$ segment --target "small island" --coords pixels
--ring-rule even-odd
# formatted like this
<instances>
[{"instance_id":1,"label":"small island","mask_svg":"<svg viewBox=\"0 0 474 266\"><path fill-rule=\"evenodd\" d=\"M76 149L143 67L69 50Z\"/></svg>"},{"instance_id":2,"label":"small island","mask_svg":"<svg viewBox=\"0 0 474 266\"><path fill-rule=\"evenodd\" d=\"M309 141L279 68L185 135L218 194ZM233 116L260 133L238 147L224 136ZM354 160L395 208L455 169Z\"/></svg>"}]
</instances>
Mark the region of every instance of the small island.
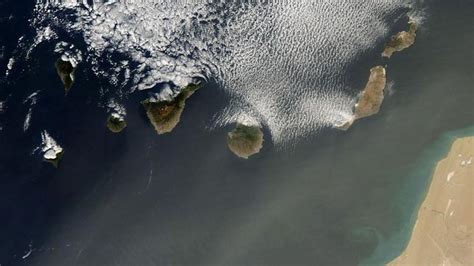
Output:
<instances>
[{"instance_id":1,"label":"small island","mask_svg":"<svg viewBox=\"0 0 474 266\"><path fill-rule=\"evenodd\" d=\"M42 143L41 150L43 153L43 157L44 161L51 163L53 166L57 168L63 156L64 152L63 148L51 137L47 131L43 131L41 134L42 139Z\"/></svg>"},{"instance_id":2,"label":"small island","mask_svg":"<svg viewBox=\"0 0 474 266\"><path fill-rule=\"evenodd\" d=\"M397 258L387 265L471 265L474 261L474 195L473 191L474 185L474 171L473 167L474 147L474 137L466 137L455 140L447 156L437 164L428 193L418 212L418 217L406 250Z\"/></svg>"},{"instance_id":3,"label":"small island","mask_svg":"<svg viewBox=\"0 0 474 266\"><path fill-rule=\"evenodd\" d=\"M352 125L355 120L366 117L371 116L379 112L382 103L384 98L384 91L386 84L386 69L382 66L377 66L370 69L370 75L367 83L364 89L358 98L357 102L354 107L354 112L353 117L347 121L345 121L341 124L335 127L339 129L346 130Z\"/></svg>"},{"instance_id":4,"label":"small island","mask_svg":"<svg viewBox=\"0 0 474 266\"><path fill-rule=\"evenodd\" d=\"M402 31L391 37L391 39L386 45L384 50L382 54L383 57L390 58L395 52L399 52L411 46L415 43L416 35L417 25L414 20L410 19L408 23L409 28L408 31Z\"/></svg>"},{"instance_id":5,"label":"small island","mask_svg":"<svg viewBox=\"0 0 474 266\"><path fill-rule=\"evenodd\" d=\"M65 92L67 94L71 88L74 82L74 73L76 69L75 65L70 61L69 61L61 58L56 61L55 66L58 74L64 86Z\"/></svg>"},{"instance_id":6,"label":"small island","mask_svg":"<svg viewBox=\"0 0 474 266\"><path fill-rule=\"evenodd\" d=\"M261 149L263 145L264 137L261 126L257 123L252 123L238 122L234 130L228 133L228 146L231 151L236 155L241 158L247 159L251 156L258 153Z\"/></svg>"},{"instance_id":7,"label":"small island","mask_svg":"<svg viewBox=\"0 0 474 266\"><path fill-rule=\"evenodd\" d=\"M108 117L107 122L107 126L110 131L114 133L119 133L125 129L127 125L127 124L123 116L117 113L113 113Z\"/></svg>"},{"instance_id":8,"label":"small island","mask_svg":"<svg viewBox=\"0 0 474 266\"><path fill-rule=\"evenodd\" d=\"M185 106L185 101L196 91L201 87L201 83L197 83L195 84L191 84L187 86L183 89L175 96L170 99L162 99L150 98L143 101L142 104L146 111L147 116L158 134L163 134L171 132L176 126L179 122L180 118Z\"/></svg>"}]
</instances>

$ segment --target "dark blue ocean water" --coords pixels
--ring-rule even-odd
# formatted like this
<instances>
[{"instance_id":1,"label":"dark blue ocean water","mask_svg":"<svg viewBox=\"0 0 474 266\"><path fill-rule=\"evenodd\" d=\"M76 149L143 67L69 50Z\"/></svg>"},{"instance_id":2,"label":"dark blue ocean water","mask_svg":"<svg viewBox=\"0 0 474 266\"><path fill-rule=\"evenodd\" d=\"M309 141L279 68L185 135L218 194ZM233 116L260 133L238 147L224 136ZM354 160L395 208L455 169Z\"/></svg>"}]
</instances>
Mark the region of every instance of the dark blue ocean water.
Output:
<instances>
[{"instance_id":1,"label":"dark blue ocean water","mask_svg":"<svg viewBox=\"0 0 474 266\"><path fill-rule=\"evenodd\" d=\"M121 134L113 135L104 127L107 115L99 100L99 89L114 93L115 88L94 76L84 63L76 70L77 81L66 98L55 68L54 43L44 43L34 50L29 61L17 61L7 80L3 76L8 60L18 49L18 38L33 34L26 20L31 16L32 2L0 1L0 46L3 56L0 60L0 100L5 102L4 112L0 116L0 215L0 265L355 265L370 257L380 241L388 241L404 231L417 207L414 203L425 190L429 176L416 174L422 156L444 132L474 125L473 54L472 2L458 0L453 1L429 1L425 22L413 47L394 56L387 69L389 79L394 81L394 93L387 98L379 115L358 122L347 132L328 129L306 140L289 151L277 149L267 140L261 153L249 160L238 159L226 149L226 137L229 127L207 131L208 121L230 101L216 83L210 81L188 101L181 122L170 135L157 136L138 103L143 96L138 93L126 100L128 128ZM46 129L66 150L58 170L41 160L41 155L31 153L41 142L40 133ZM364 84L371 59L377 59L379 52L360 56L357 71L364 76L354 82L356 87ZM38 90L38 102L33 108L31 125L27 132L23 132L23 122L30 105L23 100ZM400 249L404 244L402 238L393 248ZM406 191L406 184L420 185ZM71 39L79 46L80 40Z\"/></svg>"}]
</instances>

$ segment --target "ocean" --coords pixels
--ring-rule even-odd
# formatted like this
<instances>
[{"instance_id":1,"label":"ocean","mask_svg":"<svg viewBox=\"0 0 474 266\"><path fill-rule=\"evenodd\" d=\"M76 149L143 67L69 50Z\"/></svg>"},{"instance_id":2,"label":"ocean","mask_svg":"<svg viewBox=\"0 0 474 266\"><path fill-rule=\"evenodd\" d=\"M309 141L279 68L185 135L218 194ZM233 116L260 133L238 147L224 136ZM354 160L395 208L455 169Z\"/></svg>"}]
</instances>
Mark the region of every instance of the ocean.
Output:
<instances>
[{"instance_id":1,"label":"ocean","mask_svg":"<svg viewBox=\"0 0 474 266\"><path fill-rule=\"evenodd\" d=\"M277 116L292 111L291 104L306 106L305 100L319 95L297 91L311 84L326 85L305 70L278 85L294 84L293 90L284 88L295 100L271 90L277 97L268 97L257 87L273 79L272 68L262 69L253 61L248 65L267 75L260 81L257 76L239 76L247 69L231 68L240 59L258 58L265 66L272 57L262 57L257 54L233 58L218 78L211 78L187 102L181 121L171 134L157 136L139 103L148 92L137 89L130 94L124 90L134 85L132 80L124 86L108 82L117 72L98 74L93 61L79 64L74 86L66 97L54 67L55 41L38 44L28 60L17 59L16 65L0 83L0 99L4 104L0 119L0 258L0 265L355 265L359 264L380 265L397 256L407 243L415 215L429 184L431 169L448 147L440 144L448 133L460 129L471 129L474 124L473 35L472 14L474 3L459 0L451 1L432 0L423 2L423 20L414 45L385 61L380 59L383 37L403 28L402 21L388 30L379 29L372 46L350 55L350 61L343 61L345 70L333 77L343 90L311 103L331 110L342 109L345 113L357 91L364 86L371 66L386 63L390 88L379 114L357 121L347 132L334 129L329 125L341 118L314 115L310 110L307 124L294 121L308 117L295 115ZM235 117L242 113L254 115L264 125L265 141L262 151L248 160L239 159L227 149L226 138ZM3 0L2 32L8 32L0 41L4 54L0 60L3 74L21 35L35 36L27 21L33 7ZM65 150L64 157L57 169L41 161L41 156L32 150L41 143L39 132L46 128ZM119 135L111 134L104 125L108 115L104 103L114 94L127 111L127 128ZM82 49L80 38L58 31L60 37ZM285 109L260 103L260 98L284 103ZM405 8L389 8L393 22ZM31 123L25 132L24 120L31 107ZM252 83L247 88L231 90L246 83ZM14 19L8 19L8 11L16 12ZM104 55L108 58L122 58L118 54ZM219 61L201 57L218 66ZM290 63L285 64L287 71L294 69ZM341 100L336 105L329 101L336 98ZM332 68L316 71L322 75ZM194 73L190 67L182 73ZM306 109L295 109L305 115Z\"/></svg>"}]
</instances>

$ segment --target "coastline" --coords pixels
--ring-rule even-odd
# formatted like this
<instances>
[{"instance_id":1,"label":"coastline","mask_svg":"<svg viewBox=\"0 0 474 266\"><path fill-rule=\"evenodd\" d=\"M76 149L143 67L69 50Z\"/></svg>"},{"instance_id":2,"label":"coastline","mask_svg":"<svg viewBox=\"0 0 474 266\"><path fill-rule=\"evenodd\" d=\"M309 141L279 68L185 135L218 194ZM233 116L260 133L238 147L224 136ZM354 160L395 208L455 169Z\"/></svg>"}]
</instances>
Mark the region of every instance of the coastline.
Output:
<instances>
[{"instance_id":1,"label":"coastline","mask_svg":"<svg viewBox=\"0 0 474 266\"><path fill-rule=\"evenodd\" d=\"M402 223L397 233L389 236L383 236L377 233L379 243L371 256L362 261L359 265L385 265L393 261L403 253L409 244L418 217L418 213L429 191L437 164L447 156L454 142L458 139L474 136L474 125L461 129L449 131L443 134L434 141L422 154L419 161L413 162L418 166L409 174L410 178L409 181L402 185L394 200L393 208L398 212ZM446 176L442 177L446 180Z\"/></svg>"},{"instance_id":2,"label":"coastline","mask_svg":"<svg viewBox=\"0 0 474 266\"><path fill-rule=\"evenodd\" d=\"M474 199L472 191L474 185L472 160L474 155L474 136L456 139L453 143L449 152L445 158L437 163L427 195L418 212L418 216L408 246L402 254L387 265L438 265L443 264L469 265L474 259L472 248L473 238L472 233L474 218L472 210Z\"/></svg>"}]
</instances>

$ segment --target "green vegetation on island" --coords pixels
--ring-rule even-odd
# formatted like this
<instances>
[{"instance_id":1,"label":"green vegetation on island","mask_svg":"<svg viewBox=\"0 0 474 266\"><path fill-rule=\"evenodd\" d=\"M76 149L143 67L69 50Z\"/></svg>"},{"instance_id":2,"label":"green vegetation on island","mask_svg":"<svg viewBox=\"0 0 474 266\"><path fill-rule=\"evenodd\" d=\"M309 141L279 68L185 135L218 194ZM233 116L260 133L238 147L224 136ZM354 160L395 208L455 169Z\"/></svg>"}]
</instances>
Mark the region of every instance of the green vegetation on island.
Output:
<instances>
[{"instance_id":1,"label":"green vegetation on island","mask_svg":"<svg viewBox=\"0 0 474 266\"><path fill-rule=\"evenodd\" d=\"M162 134L167 133L172 131L179 122L180 118L185 106L185 101L196 91L201 87L201 83L194 84L190 84L183 89L180 93L170 100L158 100L154 98L150 98L141 102L144 107L147 115L150 121L158 134Z\"/></svg>"},{"instance_id":2,"label":"green vegetation on island","mask_svg":"<svg viewBox=\"0 0 474 266\"><path fill-rule=\"evenodd\" d=\"M231 151L238 156L245 159L248 159L248 157L255 154L259 152L263 145L264 137L261 127L258 125L246 125L241 123L237 123L236 128L228 133L228 146Z\"/></svg>"},{"instance_id":3,"label":"green vegetation on island","mask_svg":"<svg viewBox=\"0 0 474 266\"><path fill-rule=\"evenodd\" d=\"M70 61L65 61L60 58L56 61L55 66L58 74L64 86L65 92L67 94L69 90L70 90L74 82L74 73L76 69Z\"/></svg>"},{"instance_id":4,"label":"green vegetation on island","mask_svg":"<svg viewBox=\"0 0 474 266\"><path fill-rule=\"evenodd\" d=\"M381 56L389 58L393 55L393 53L401 51L411 46L415 43L417 26L415 22L411 18L408 23L409 28L408 31L402 31L391 37L391 40L387 43L383 52Z\"/></svg>"},{"instance_id":5,"label":"green vegetation on island","mask_svg":"<svg viewBox=\"0 0 474 266\"><path fill-rule=\"evenodd\" d=\"M114 113L110 115L107 120L107 126L110 131L114 133L119 133L127 127L127 124L123 116Z\"/></svg>"}]
</instances>

